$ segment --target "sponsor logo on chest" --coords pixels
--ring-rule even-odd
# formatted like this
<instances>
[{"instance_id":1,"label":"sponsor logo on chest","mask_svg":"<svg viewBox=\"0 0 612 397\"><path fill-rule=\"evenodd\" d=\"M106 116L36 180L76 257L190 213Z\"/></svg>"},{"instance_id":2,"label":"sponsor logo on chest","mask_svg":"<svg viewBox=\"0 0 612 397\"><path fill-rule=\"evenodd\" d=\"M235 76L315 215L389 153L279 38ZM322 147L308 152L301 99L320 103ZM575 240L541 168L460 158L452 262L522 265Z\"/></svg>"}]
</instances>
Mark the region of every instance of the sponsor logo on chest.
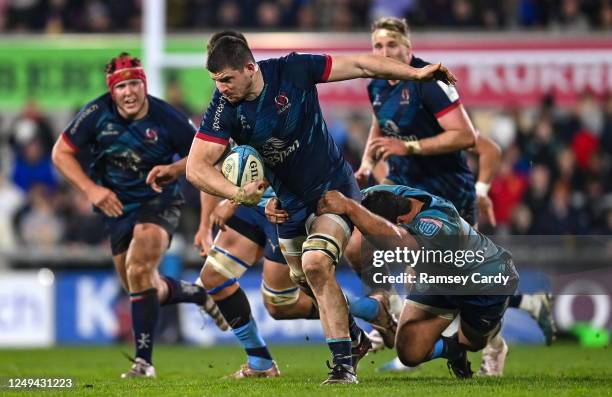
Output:
<instances>
[{"instance_id":1,"label":"sponsor logo on chest","mask_svg":"<svg viewBox=\"0 0 612 397\"><path fill-rule=\"evenodd\" d=\"M156 130L151 128L147 128L144 135L145 137L145 143L150 144L155 144L158 140L159 136L157 131Z\"/></svg>"},{"instance_id":2,"label":"sponsor logo on chest","mask_svg":"<svg viewBox=\"0 0 612 397\"><path fill-rule=\"evenodd\" d=\"M295 152L299 147L299 142L297 139L292 142L287 141L274 137L270 137L264 144L260 152L261 153L265 163L272 166L282 163L286 160L288 156Z\"/></svg>"},{"instance_id":3,"label":"sponsor logo on chest","mask_svg":"<svg viewBox=\"0 0 612 397\"><path fill-rule=\"evenodd\" d=\"M120 133L116 128L114 124L109 122L105 126L103 130L101 131L100 136L102 137L119 135Z\"/></svg>"},{"instance_id":4,"label":"sponsor logo on chest","mask_svg":"<svg viewBox=\"0 0 612 397\"><path fill-rule=\"evenodd\" d=\"M281 92L274 99L276 105L277 113L279 116L281 114L291 107L291 103L290 103L289 99L285 93Z\"/></svg>"}]
</instances>

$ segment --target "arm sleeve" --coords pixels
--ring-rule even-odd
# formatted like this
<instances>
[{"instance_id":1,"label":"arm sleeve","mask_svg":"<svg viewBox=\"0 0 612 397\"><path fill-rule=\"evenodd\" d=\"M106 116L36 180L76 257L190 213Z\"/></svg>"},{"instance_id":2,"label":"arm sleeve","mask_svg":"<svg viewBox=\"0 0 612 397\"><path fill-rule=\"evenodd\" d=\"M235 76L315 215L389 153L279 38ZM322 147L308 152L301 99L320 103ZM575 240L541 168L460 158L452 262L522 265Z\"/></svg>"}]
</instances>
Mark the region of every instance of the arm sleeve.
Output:
<instances>
[{"instance_id":1,"label":"arm sleeve","mask_svg":"<svg viewBox=\"0 0 612 397\"><path fill-rule=\"evenodd\" d=\"M205 113L195 138L202 139L206 141L218 143L222 145L228 145L232 129L232 121L236 119L236 109L221 95L220 91L216 89Z\"/></svg>"},{"instance_id":2,"label":"arm sleeve","mask_svg":"<svg viewBox=\"0 0 612 397\"><path fill-rule=\"evenodd\" d=\"M288 75L292 77L296 83L304 87L310 86L327 81L331 72L332 60L331 56L326 55L301 54L293 52L286 57L287 68L289 69Z\"/></svg>"},{"instance_id":3,"label":"arm sleeve","mask_svg":"<svg viewBox=\"0 0 612 397\"><path fill-rule=\"evenodd\" d=\"M456 108L461 103L460 100L459 95L455 87L447 85L445 83L438 81L433 81L429 82L423 83L422 93L422 97L424 105L436 118L440 118L445 114Z\"/></svg>"},{"instance_id":4,"label":"arm sleeve","mask_svg":"<svg viewBox=\"0 0 612 397\"><path fill-rule=\"evenodd\" d=\"M62 134L62 138L73 150L78 151L86 147L95 140L96 132L96 125L98 117L101 111L101 104L94 102L83 107L75 117L68 125Z\"/></svg>"},{"instance_id":5,"label":"arm sleeve","mask_svg":"<svg viewBox=\"0 0 612 397\"><path fill-rule=\"evenodd\" d=\"M433 211L427 210L420 213L409 223L403 225L409 233L415 237L419 244L427 249L449 249L455 243L454 239L459 235L459 227L440 215L438 211Z\"/></svg>"},{"instance_id":6,"label":"arm sleeve","mask_svg":"<svg viewBox=\"0 0 612 397\"><path fill-rule=\"evenodd\" d=\"M231 136L232 120L235 120L235 108L216 90L210 103L205 113L199 128L196 134L196 138L217 143L227 145Z\"/></svg>"}]
</instances>

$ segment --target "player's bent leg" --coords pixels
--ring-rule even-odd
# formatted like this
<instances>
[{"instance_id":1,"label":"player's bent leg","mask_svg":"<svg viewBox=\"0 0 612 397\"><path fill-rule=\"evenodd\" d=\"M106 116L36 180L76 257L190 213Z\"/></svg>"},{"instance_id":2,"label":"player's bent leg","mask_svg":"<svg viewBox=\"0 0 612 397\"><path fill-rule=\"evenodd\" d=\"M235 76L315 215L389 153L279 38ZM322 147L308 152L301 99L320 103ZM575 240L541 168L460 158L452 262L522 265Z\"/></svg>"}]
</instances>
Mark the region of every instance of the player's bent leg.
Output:
<instances>
[{"instance_id":1,"label":"player's bent leg","mask_svg":"<svg viewBox=\"0 0 612 397\"><path fill-rule=\"evenodd\" d=\"M398 357L403 364L409 366L416 366L422 363L441 356L437 352L434 356L434 349L437 341L441 339L441 335L443 331L452 321L452 314L447 315L429 310L419 305L410 304L413 302L408 300L401 315L396 338L396 348Z\"/></svg>"},{"instance_id":2,"label":"player's bent leg","mask_svg":"<svg viewBox=\"0 0 612 397\"><path fill-rule=\"evenodd\" d=\"M200 278L207 291L213 298L237 338L247 353L247 363L229 377L235 379L251 377L275 377L281 374L257 328L255 321L252 316L250 305L245 292L240 288L238 280L251 264L255 262L262 253L261 246L241 235L236 231L228 227L219 233L202 269Z\"/></svg>"},{"instance_id":3,"label":"player's bent leg","mask_svg":"<svg viewBox=\"0 0 612 397\"><path fill-rule=\"evenodd\" d=\"M459 335L455 334L449 337L442 336L443 332L451 323L459 310L443 296L431 295L410 295L405 304L400 321L396 343L397 354L403 364L410 366L423 362L439 358L447 359L447 364L449 368L457 378L471 378L473 374L467 356L467 351L459 342ZM419 326L430 328L429 331L419 330Z\"/></svg>"},{"instance_id":4,"label":"player's bent leg","mask_svg":"<svg viewBox=\"0 0 612 397\"><path fill-rule=\"evenodd\" d=\"M308 319L319 319L318 309L313 298L304 293L290 278L290 270L288 266L284 264L266 259L264 261L261 290L264 304L268 312L276 320L301 318Z\"/></svg>"},{"instance_id":5,"label":"player's bent leg","mask_svg":"<svg viewBox=\"0 0 612 397\"><path fill-rule=\"evenodd\" d=\"M327 214L313 219L306 224L309 234L302 247L302 267L307 280L315 295L318 304L324 332L332 355L334 364L328 378L323 384L340 383L357 383L355 372L359 359L366 355L370 344L366 334L356 325L353 316L349 314L346 299L335 278L335 267L350 236L350 228L344 219L338 216Z\"/></svg>"},{"instance_id":6,"label":"player's bent leg","mask_svg":"<svg viewBox=\"0 0 612 397\"><path fill-rule=\"evenodd\" d=\"M163 283L159 282L159 277L157 269L160 259L168 244L169 238L165 230L158 225L150 224L137 224L133 230L133 235L126 256L126 271L132 309L132 324L134 333L136 353L132 368L127 372L122 374L122 378L137 377L137 376L148 377L155 376L155 371L152 365L152 355L154 339L154 333L159 316L160 302L158 295L158 287L164 288Z\"/></svg>"}]
</instances>

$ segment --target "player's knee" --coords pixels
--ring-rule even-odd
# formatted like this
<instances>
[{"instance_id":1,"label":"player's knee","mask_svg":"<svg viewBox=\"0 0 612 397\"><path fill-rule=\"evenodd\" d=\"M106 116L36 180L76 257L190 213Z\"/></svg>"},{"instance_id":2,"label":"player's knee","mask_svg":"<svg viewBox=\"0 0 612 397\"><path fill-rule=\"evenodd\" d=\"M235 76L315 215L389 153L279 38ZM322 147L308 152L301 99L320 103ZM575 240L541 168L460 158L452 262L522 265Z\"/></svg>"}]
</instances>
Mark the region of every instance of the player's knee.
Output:
<instances>
[{"instance_id":1,"label":"player's knee","mask_svg":"<svg viewBox=\"0 0 612 397\"><path fill-rule=\"evenodd\" d=\"M132 262L128 263L126 271L127 279L132 282L140 282L147 279L151 278L154 268L150 266L145 262L135 261L137 262Z\"/></svg>"},{"instance_id":2,"label":"player's knee","mask_svg":"<svg viewBox=\"0 0 612 397\"><path fill-rule=\"evenodd\" d=\"M264 301L264 305L268 313L272 318L276 320L280 320L287 319L290 312L290 308L286 307L278 306L272 304Z\"/></svg>"},{"instance_id":3,"label":"player's knee","mask_svg":"<svg viewBox=\"0 0 612 397\"><path fill-rule=\"evenodd\" d=\"M426 356L417 352L407 351L401 351L398 349L397 353L398 357L403 365L411 367L415 367L426 361Z\"/></svg>"},{"instance_id":4,"label":"player's knee","mask_svg":"<svg viewBox=\"0 0 612 397\"><path fill-rule=\"evenodd\" d=\"M209 290L217 287L227 280L227 278L218 272L214 267L205 265L201 271L200 278L205 289Z\"/></svg>"},{"instance_id":5,"label":"player's knee","mask_svg":"<svg viewBox=\"0 0 612 397\"><path fill-rule=\"evenodd\" d=\"M396 348L398 357L404 365L413 367L418 365L426 360L429 352L427 350L423 349L421 345L413 343L405 338L399 339L399 337L396 341Z\"/></svg>"},{"instance_id":6,"label":"player's knee","mask_svg":"<svg viewBox=\"0 0 612 397\"><path fill-rule=\"evenodd\" d=\"M425 361L430 351L430 346L427 346L419 340L418 335L415 328L410 326L410 323L404 323L398 328L396 336L396 343L395 343L398 356L400 360L404 365L415 366Z\"/></svg>"},{"instance_id":7,"label":"player's knee","mask_svg":"<svg viewBox=\"0 0 612 397\"><path fill-rule=\"evenodd\" d=\"M165 231L158 226L147 224L137 224L134 228L130 249L138 252L132 252L130 256L136 256L145 261L152 261L157 262L166 249L168 243Z\"/></svg>"},{"instance_id":8,"label":"player's knee","mask_svg":"<svg viewBox=\"0 0 612 397\"><path fill-rule=\"evenodd\" d=\"M328 279L331 275L332 266L331 261L324 253L315 251L305 252L302 258L302 269L311 286L313 284L318 285Z\"/></svg>"},{"instance_id":9,"label":"player's knee","mask_svg":"<svg viewBox=\"0 0 612 397\"><path fill-rule=\"evenodd\" d=\"M240 278L249 267L250 265L222 248L215 245L214 244L208 254L204 267L204 271L209 271L212 273L210 274L217 273L228 279L236 278Z\"/></svg>"},{"instance_id":10,"label":"player's knee","mask_svg":"<svg viewBox=\"0 0 612 397\"><path fill-rule=\"evenodd\" d=\"M292 312L294 305L298 302L300 291L299 287L293 287L286 289L276 289L268 286L262 282L261 287L261 291L265 307L272 318L277 319L277 320L289 318Z\"/></svg>"}]
</instances>

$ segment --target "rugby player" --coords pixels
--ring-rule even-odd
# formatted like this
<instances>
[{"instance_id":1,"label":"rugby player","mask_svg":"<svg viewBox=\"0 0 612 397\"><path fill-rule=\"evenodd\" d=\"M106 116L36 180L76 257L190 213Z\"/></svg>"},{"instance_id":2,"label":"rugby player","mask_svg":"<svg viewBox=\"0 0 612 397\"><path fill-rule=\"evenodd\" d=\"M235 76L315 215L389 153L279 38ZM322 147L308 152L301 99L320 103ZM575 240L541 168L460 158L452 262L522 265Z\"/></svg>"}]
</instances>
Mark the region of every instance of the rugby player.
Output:
<instances>
[{"instance_id":1,"label":"rugby player","mask_svg":"<svg viewBox=\"0 0 612 397\"><path fill-rule=\"evenodd\" d=\"M440 64L417 69L391 59L375 55L341 56L336 57L293 53L281 58L256 62L247 44L236 37L221 37L211 50L207 62L207 68L217 87L192 146L187 163L187 179L199 189L240 204L253 205L258 203L265 189L264 182L254 182L240 188L231 184L214 166L225 151L231 137L236 143L252 145L263 156L268 178L282 206L289 214L288 220L277 227L280 247L290 269L291 278L299 285L311 288L317 302L322 325L333 359L331 370L325 383L357 383L351 355L351 335L362 331L351 330L348 323L349 315L344 296L334 277L334 268L351 234L352 226L348 218L330 215L316 217L314 213L317 201L327 189L338 189L354 200L359 200L361 195L351 169L328 134L318 102L315 84L364 77L429 80L438 78L450 83L456 82L454 76Z\"/></svg>"},{"instance_id":2,"label":"rugby player","mask_svg":"<svg viewBox=\"0 0 612 397\"><path fill-rule=\"evenodd\" d=\"M236 379L251 377L279 377L280 372L257 328L247 296L240 287L239 278L254 264L263 258L263 269L261 291L265 307L271 316L276 319L288 319L301 318L318 319L318 310L312 298L304 294L289 276L289 270L279 248L276 227L268 222L263 212L263 206L250 207L239 205L202 193L202 207L200 227L194 243L203 248L200 255L206 255L206 260L200 274L200 279L209 294L216 302L220 310L247 354L247 363L229 377ZM213 227L219 227L219 232L209 249L203 237L209 234Z\"/></svg>"},{"instance_id":3,"label":"rugby player","mask_svg":"<svg viewBox=\"0 0 612 397\"><path fill-rule=\"evenodd\" d=\"M464 291L437 285L429 285L420 281L413 283L400 317L396 338L396 351L403 365L412 366L437 358L447 358L449 367L458 378L469 378L473 375L467 356L467 351L479 351L490 341L497 338L500 332L503 315L518 284L518 276L510 254L471 227L459 214L451 202L421 190L399 185L379 185L365 190L362 206L337 191L327 192L319 202L318 214L346 215L368 240L377 247L392 249L399 247L430 250L470 251L476 254L460 266L456 266L454 262L417 263L413 268L417 275L426 272L448 275L470 276L482 274L507 278L504 286L490 282L469 287ZM457 315L461 317L458 332L449 338L441 334L451 323ZM479 252L483 260L477 259Z\"/></svg>"},{"instance_id":4,"label":"rugby player","mask_svg":"<svg viewBox=\"0 0 612 397\"><path fill-rule=\"evenodd\" d=\"M135 357L130 370L122 374L122 378L155 376L152 358L155 330L159 315L160 306L186 302L202 305L223 329L228 327L213 301L201 286L159 275L158 267L178 224L183 199L177 179L185 173L186 157L196 129L189 120L165 102L147 94L146 77L140 61L125 52L109 61L106 66L106 81L109 92L86 104L60 136L53 148L52 158L55 165L68 181L85 195L98 212L102 213L109 230L114 265L123 287L130 294L135 347ZM90 174L84 170L77 159L79 150L89 150L91 155Z\"/></svg>"},{"instance_id":5,"label":"rugby player","mask_svg":"<svg viewBox=\"0 0 612 397\"><path fill-rule=\"evenodd\" d=\"M476 228L478 213L484 215L490 224L495 225L492 203L488 196L489 187L499 165L501 153L496 144L488 138L477 134L455 88L439 82L401 81L374 79L367 87L373 111L371 128L360 168L355 175L362 186L366 183L377 161L388 161L389 171L383 183L409 186L423 190L451 201L465 220ZM406 22L397 18L390 17L377 20L372 26L372 41L373 53L391 58L415 67L420 67L429 64L413 55ZM511 301L511 307L522 307L537 321L545 336L546 343L550 344L554 335L550 297L545 294L515 296ZM508 349L502 338L496 350L491 346L485 352L480 372L484 375L501 375L506 354ZM365 319L377 313L374 300L386 299L379 293L374 293L371 300L363 299L350 303L354 314ZM360 237L356 231L346 251L348 261L355 266L359 266ZM466 163L465 149L473 150L479 157L478 181L474 183L474 176ZM401 369L390 364L383 368Z\"/></svg>"}]
</instances>

